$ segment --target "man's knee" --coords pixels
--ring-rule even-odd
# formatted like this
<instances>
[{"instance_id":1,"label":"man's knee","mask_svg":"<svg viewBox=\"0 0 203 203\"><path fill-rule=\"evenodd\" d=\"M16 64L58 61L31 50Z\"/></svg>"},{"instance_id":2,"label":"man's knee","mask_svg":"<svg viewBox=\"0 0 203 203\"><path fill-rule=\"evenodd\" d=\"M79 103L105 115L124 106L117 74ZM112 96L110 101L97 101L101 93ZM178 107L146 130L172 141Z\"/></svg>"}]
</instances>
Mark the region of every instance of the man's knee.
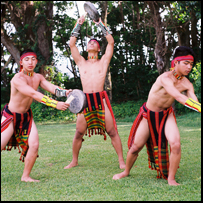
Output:
<instances>
[{"instance_id":1,"label":"man's knee","mask_svg":"<svg viewBox=\"0 0 203 203\"><path fill-rule=\"evenodd\" d=\"M133 154L138 155L138 154L141 149L135 144L133 144L130 149L130 152Z\"/></svg>"},{"instance_id":2,"label":"man's knee","mask_svg":"<svg viewBox=\"0 0 203 203\"><path fill-rule=\"evenodd\" d=\"M29 149L30 149L34 152L38 152L39 146L39 142L35 141L37 142L35 142L31 144L30 143Z\"/></svg>"},{"instance_id":3,"label":"man's knee","mask_svg":"<svg viewBox=\"0 0 203 203\"><path fill-rule=\"evenodd\" d=\"M75 138L76 139L80 139L84 136L85 132L85 131L78 129L76 129Z\"/></svg>"},{"instance_id":4,"label":"man's knee","mask_svg":"<svg viewBox=\"0 0 203 203\"><path fill-rule=\"evenodd\" d=\"M179 154L181 151L181 146L180 142L176 141L178 142L175 142L170 145L171 148L171 152L175 154Z\"/></svg>"},{"instance_id":5,"label":"man's knee","mask_svg":"<svg viewBox=\"0 0 203 203\"><path fill-rule=\"evenodd\" d=\"M117 133L114 127L113 127L109 129L106 129L107 134L112 138L114 138L117 134Z\"/></svg>"}]
</instances>

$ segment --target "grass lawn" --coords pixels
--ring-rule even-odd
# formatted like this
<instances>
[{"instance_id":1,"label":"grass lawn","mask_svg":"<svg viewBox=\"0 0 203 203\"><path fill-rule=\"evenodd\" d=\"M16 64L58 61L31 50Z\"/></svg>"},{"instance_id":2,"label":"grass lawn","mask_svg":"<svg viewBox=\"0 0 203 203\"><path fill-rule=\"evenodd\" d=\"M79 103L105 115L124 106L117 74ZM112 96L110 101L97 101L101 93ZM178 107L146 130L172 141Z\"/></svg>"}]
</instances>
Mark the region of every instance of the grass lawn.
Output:
<instances>
[{"instance_id":1,"label":"grass lawn","mask_svg":"<svg viewBox=\"0 0 203 203\"><path fill-rule=\"evenodd\" d=\"M176 175L176 181L182 185L176 187L168 185L166 180L156 178L157 172L149 169L148 165L146 147L142 150L128 177L116 181L112 179L113 175L122 171L119 167L116 153L108 136L106 141L103 140L103 136L94 135L90 138L85 136L81 151L79 157L79 166L64 171L63 167L69 164L72 158L72 141L75 131L75 124L57 124L43 125L37 124L40 141L39 155L31 173L31 177L40 180L40 183L26 183L20 181L24 166L22 162L18 161L20 155L17 150L5 151L1 152L1 201L55 201L59 200L64 201L78 200L97 201L97 200L106 201L176 201L201 201L201 114L193 112L183 116L177 117L177 121L181 136L181 143L182 155L179 169ZM133 122L118 122L118 131L123 145L124 159L126 160L128 136Z\"/></svg>"}]
</instances>

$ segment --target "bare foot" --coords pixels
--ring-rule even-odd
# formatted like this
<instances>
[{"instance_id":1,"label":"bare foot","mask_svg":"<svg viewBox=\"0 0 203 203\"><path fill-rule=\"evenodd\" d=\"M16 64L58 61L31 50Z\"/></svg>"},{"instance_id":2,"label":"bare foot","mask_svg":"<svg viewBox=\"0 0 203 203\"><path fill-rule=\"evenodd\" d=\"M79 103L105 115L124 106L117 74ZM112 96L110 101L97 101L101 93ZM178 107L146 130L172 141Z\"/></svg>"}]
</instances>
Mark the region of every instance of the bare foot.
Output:
<instances>
[{"instance_id":1,"label":"bare foot","mask_svg":"<svg viewBox=\"0 0 203 203\"><path fill-rule=\"evenodd\" d=\"M70 164L64 167L64 169L68 169L74 167L75 167L79 164L76 162L71 162Z\"/></svg>"},{"instance_id":2,"label":"bare foot","mask_svg":"<svg viewBox=\"0 0 203 203\"><path fill-rule=\"evenodd\" d=\"M39 182L41 181L33 179L30 177L21 177L21 181L26 182Z\"/></svg>"},{"instance_id":3,"label":"bare foot","mask_svg":"<svg viewBox=\"0 0 203 203\"><path fill-rule=\"evenodd\" d=\"M124 171L118 174L115 174L113 177L114 180L120 179L125 177L129 175Z\"/></svg>"},{"instance_id":4,"label":"bare foot","mask_svg":"<svg viewBox=\"0 0 203 203\"><path fill-rule=\"evenodd\" d=\"M169 180L168 178L168 184L174 186L181 185L174 180L175 179Z\"/></svg>"}]
</instances>

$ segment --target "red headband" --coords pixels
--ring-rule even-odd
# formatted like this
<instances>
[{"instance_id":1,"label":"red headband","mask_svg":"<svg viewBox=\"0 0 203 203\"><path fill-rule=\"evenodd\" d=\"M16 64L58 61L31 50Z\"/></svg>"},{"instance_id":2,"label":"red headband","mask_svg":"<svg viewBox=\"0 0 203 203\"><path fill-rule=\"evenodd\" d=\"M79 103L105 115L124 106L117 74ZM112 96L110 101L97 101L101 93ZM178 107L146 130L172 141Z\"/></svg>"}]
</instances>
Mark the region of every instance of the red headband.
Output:
<instances>
[{"instance_id":1,"label":"red headband","mask_svg":"<svg viewBox=\"0 0 203 203\"><path fill-rule=\"evenodd\" d=\"M88 42L89 44L90 41L94 41L97 42L99 50L100 48L100 46L97 40L93 39Z\"/></svg>"},{"instance_id":2,"label":"red headband","mask_svg":"<svg viewBox=\"0 0 203 203\"><path fill-rule=\"evenodd\" d=\"M37 55L33 52L28 52L24 54L20 57L21 62L22 61L24 57L31 56L33 56L37 58Z\"/></svg>"},{"instance_id":3,"label":"red headband","mask_svg":"<svg viewBox=\"0 0 203 203\"><path fill-rule=\"evenodd\" d=\"M189 55L185 56L180 56L173 59L171 63L171 68L175 67L174 66L174 61L178 61L187 60L193 60L194 62L194 57L192 55Z\"/></svg>"}]
</instances>

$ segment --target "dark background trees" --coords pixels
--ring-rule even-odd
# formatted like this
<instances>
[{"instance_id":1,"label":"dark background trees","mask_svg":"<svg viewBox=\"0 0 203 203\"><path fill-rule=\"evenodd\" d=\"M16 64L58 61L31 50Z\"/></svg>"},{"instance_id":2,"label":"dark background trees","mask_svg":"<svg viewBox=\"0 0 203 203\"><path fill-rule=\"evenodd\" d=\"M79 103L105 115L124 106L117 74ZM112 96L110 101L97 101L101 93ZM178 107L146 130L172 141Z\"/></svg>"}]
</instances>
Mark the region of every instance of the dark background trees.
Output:
<instances>
[{"instance_id":1,"label":"dark background trees","mask_svg":"<svg viewBox=\"0 0 203 203\"><path fill-rule=\"evenodd\" d=\"M193 48L197 56L197 61L201 62L201 27L198 23L201 19L201 1L96 1L92 1L98 9L101 15L102 21L110 27L115 41L114 50L114 54L110 63L109 70L106 77L105 88L114 102L121 102L131 100L135 100L146 99L151 86L159 74L169 70L170 66L171 57L175 48L180 45L185 45ZM33 49L37 54L39 62L35 71L41 73L49 80L66 88L82 88L80 81L78 69L72 58L68 44L71 32L74 26L76 19L70 17L66 11L74 7L78 8L78 5L82 2L66 1L1 1L1 103L9 102L10 81L14 73L18 72L18 69L14 70L15 64L19 65L20 51L28 47ZM97 27L89 20L82 25L80 36L78 37L77 46L81 48L81 54L85 57L87 56L86 49L87 39L93 35L100 40L101 48L100 56L104 53L106 45L106 41ZM70 65L67 66L67 72L71 73L74 77L70 78L67 74L62 74L55 68L57 61L54 60L54 54L53 47L54 45L61 51L63 56L67 57ZM197 72L197 76L201 78L201 64ZM75 14L79 17L81 14L77 8ZM190 79L194 82L198 79L191 78L191 74ZM10 57L7 60L5 56L6 54ZM201 88L201 79L199 84Z\"/></svg>"}]
</instances>

